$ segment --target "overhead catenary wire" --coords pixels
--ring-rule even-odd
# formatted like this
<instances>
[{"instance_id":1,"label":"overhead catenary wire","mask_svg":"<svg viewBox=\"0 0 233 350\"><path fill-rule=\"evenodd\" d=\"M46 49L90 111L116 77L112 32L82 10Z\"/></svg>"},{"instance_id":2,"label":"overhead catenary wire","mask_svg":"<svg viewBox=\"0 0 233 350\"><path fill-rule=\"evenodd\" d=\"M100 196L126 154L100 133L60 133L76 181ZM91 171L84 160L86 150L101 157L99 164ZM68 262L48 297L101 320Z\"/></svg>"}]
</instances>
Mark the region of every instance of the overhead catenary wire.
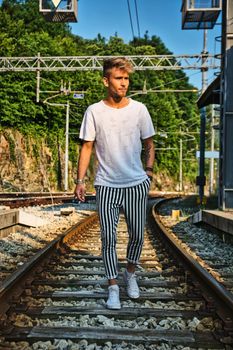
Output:
<instances>
[{"instance_id":1,"label":"overhead catenary wire","mask_svg":"<svg viewBox=\"0 0 233 350\"><path fill-rule=\"evenodd\" d=\"M138 35L139 39L141 37L140 32L139 18L138 13L137 0L134 0L135 6L135 10L137 23Z\"/></svg>"},{"instance_id":2,"label":"overhead catenary wire","mask_svg":"<svg viewBox=\"0 0 233 350\"><path fill-rule=\"evenodd\" d=\"M129 0L127 0L128 9L130 21L131 28L133 39L135 38L134 30L133 25L132 16L131 11L130 4Z\"/></svg>"},{"instance_id":3,"label":"overhead catenary wire","mask_svg":"<svg viewBox=\"0 0 233 350\"><path fill-rule=\"evenodd\" d=\"M128 10L129 15L130 23L132 33L133 41L135 37L134 25L133 22L133 18L131 9L130 0L127 0ZM137 0L134 0L135 13L136 17L137 29L139 39L141 35L140 32L140 27L138 11Z\"/></svg>"},{"instance_id":4,"label":"overhead catenary wire","mask_svg":"<svg viewBox=\"0 0 233 350\"><path fill-rule=\"evenodd\" d=\"M184 77L178 78L165 83L166 84L164 84L147 89L146 86L145 82L144 81L144 86L142 90L140 90L134 91L136 90L131 90L132 94L129 96L131 97L135 95L142 95L150 93L159 92L192 92L197 93L200 91L197 89L175 89L167 90L169 89L164 90L166 86L175 82L187 79L187 78L185 75ZM192 75L196 74L200 74L198 73L200 72L192 74ZM163 89L159 89L162 88L164 88Z\"/></svg>"},{"instance_id":5,"label":"overhead catenary wire","mask_svg":"<svg viewBox=\"0 0 233 350\"><path fill-rule=\"evenodd\" d=\"M187 78L187 76L185 76L183 77L174 79L169 81L170 82L165 82L164 84L157 86L156 86L151 89L157 89L161 87L164 87L168 85L182 80L186 80ZM200 72L196 72L192 74L191 73L189 77L195 75L200 74Z\"/></svg>"}]
</instances>

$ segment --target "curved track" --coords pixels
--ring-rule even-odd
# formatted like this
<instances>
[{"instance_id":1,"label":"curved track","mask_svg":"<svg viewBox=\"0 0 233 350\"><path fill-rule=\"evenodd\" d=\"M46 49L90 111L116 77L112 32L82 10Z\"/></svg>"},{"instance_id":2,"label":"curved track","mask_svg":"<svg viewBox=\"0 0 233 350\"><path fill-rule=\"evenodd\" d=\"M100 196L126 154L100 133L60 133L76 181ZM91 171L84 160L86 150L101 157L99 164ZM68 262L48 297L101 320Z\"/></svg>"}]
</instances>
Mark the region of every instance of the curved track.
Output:
<instances>
[{"instance_id":1,"label":"curved track","mask_svg":"<svg viewBox=\"0 0 233 350\"><path fill-rule=\"evenodd\" d=\"M165 344L171 348L178 346L208 349L225 349L230 338L229 334L232 330L228 312L230 303L223 299L219 302L211 286L200 291L200 276L192 277L196 273L192 265L188 266L185 255L181 259L182 249L178 251L171 239L168 248L167 239L165 243L163 233L164 229L160 223L153 221L158 219L154 212L154 218L149 220L145 235L145 241L140 264L137 272L141 295L138 300L131 300L127 297L122 279L122 272L126 266L125 255L127 236L126 224L122 215L118 228L118 252L120 273L119 280L122 310L107 310L105 306L107 295L107 283L104 277L104 270L101 258L101 249L98 220L95 215L85 220L53 242L12 276L7 279L1 288L1 335L3 348L20 349L21 344L50 341L58 350L60 341L66 342L71 349L75 347L77 343L85 349L101 349L104 344L116 349L130 349L140 344L145 349L157 349Z\"/></svg>"}]
</instances>

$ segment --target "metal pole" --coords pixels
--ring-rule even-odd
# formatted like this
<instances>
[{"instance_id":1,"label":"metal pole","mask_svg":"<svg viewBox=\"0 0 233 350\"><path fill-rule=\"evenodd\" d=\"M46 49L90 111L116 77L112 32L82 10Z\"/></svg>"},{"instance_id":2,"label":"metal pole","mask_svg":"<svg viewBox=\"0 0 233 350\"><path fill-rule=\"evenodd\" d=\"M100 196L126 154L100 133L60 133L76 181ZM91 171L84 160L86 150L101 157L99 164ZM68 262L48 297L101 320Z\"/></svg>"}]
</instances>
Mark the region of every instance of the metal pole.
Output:
<instances>
[{"instance_id":1,"label":"metal pole","mask_svg":"<svg viewBox=\"0 0 233 350\"><path fill-rule=\"evenodd\" d=\"M200 155L199 172L199 176L197 179L197 185L199 185L199 199L201 204L202 204L204 195L205 177L205 140L206 118L206 109L204 106L201 110L200 131ZM208 69L205 65L205 59L203 56L202 61L202 65L204 65L204 67L202 67L202 93L203 93L207 86L206 74ZM207 54L207 49L206 51L207 43L207 31L205 28L204 32L203 49L202 53L203 55Z\"/></svg>"},{"instance_id":2,"label":"metal pole","mask_svg":"<svg viewBox=\"0 0 233 350\"><path fill-rule=\"evenodd\" d=\"M227 40L226 39L226 27L227 19L226 21L227 16L226 11L227 13L227 0L222 0L222 15L221 38L221 64L220 87L220 120L219 137L220 143L219 166L219 177L218 182L219 180L218 202L219 208L224 209L225 207L224 184L224 150L225 146L224 133L225 128L224 126L225 122L224 113L223 108L224 110L224 101L225 79L224 75L225 71L225 64L226 44Z\"/></svg>"},{"instance_id":3,"label":"metal pole","mask_svg":"<svg viewBox=\"0 0 233 350\"><path fill-rule=\"evenodd\" d=\"M210 159L210 171L209 188L209 194L211 195L213 193L214 183L214 159L212 156ZM214 146L215 134L213 126L214 126L214 109L212 104L211 107L211 126L210 124L211 130L211 152L215 151L214 150Z\"/></svg>"},{"instance_id":4,"label":"metal pole","mask_svg":"<svg viewBox=\"0 0 233 350\"><path fill-rule=\"evenodd\" d=\"M40 95L40 53L38 53L37 69L37 78L36 93L36 102L39 103Z\"/></svg>"},{"instance_id":5,"label":"metal pole","mask_svg":"<svg viewBox=\"0 0 233 350\"><path fill-rule=\"evenodd\" d=\"M67 191L68 189L68 168L69 156L68 152L69 146L69 106L69 101L67 101L66 108L66 124L65 141L65 167L64 186L64 190Z\"/></svg>"},{"instance_id":6,"label":"metal pole","mask_svg":"<svg viewBox=\"0 0 233 350\"><path fill-rule=\"evenodd\" d=\"M222 8L222 65L221 88L221 139L221 151L220 155L221 159L221 167L219 175L220 181L222 208L224 210L233 210L233 163L232 150L233 146L232 142L233 126L233 72L232 68L233 64L233 20L232 22L233 14L233 0L224 0Z\"/></svg>"},{"instance_id":7,"label":"metal pole","mask_svg":"<svg viewBox=\"0 0 233 350\"><path fill-rule=\"evenodd\" d=\"M204 195L205 177L205 139L206 119L206 110L207 109L203 108L201 110L201 116L200 135L200 156L199 175L199 190L200 204L202 204Z\"/></svg>"},{"instance_id":8,"label":"metal pole","mask_svg":"<svg viewBox=\"0 0 233 350\"><path fill-rule=\"evenodd\" d=\"M183 179L182 164L183 157L182 152L182 138L180 138L180 153L179 151L180 155L179 164L180 164L179 171L179 191L181 192L183 189Z\"/></svg>"},{"instance_id":9,"label":"metal pole","mask_svg":"<svg viewBox=\"0 0 233 350\"><path fill-rule=\"evenodd\" d=\"M203 93L208 84L207 81L207 75L208 67L206 65L206 57L205 59L203 56L202 61L202 65L205 65L202 69L202 91ZM202 53L203 55L207 55L208 54L207 49L207 29L204 30L203 45L203 49Z\"/></svg>"}]
</instances>

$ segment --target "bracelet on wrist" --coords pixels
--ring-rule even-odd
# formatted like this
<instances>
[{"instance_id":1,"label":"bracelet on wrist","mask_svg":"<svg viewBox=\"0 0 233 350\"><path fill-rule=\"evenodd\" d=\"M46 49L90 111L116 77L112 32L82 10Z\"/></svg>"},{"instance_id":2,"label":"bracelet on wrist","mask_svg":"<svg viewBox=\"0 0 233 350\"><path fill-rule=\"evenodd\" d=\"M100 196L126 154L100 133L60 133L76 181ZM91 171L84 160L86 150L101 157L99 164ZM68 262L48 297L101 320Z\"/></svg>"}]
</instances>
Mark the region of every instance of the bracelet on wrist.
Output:
<instances>
[{"instance_id":1,"label":"bracelet on wrist","mask_svg":"<svg viewBox=\"0 0 233 350\"><path fill-rule=\"evenodd\" d=\"M151 182L153 178L153 176L149 175L148 175L147 175L150 180Z\"/></svg>"},{"instance_id":2,"label":"bracelet on wrist","mask_svg":"<svg viewBox=\"0 0 233 350\"><path fill-rule=\"evenodd\" d=\"M85 183L84 179L75 179L74 182L76 184L84 184Z\"/></svg>"},{"instance_id":3,"label":"bracelet on wrist","mask_svg":"<svg viewBox=\"0 0 233 350\"><path fill-rule=\"evenodd\" d=\"M151 167L146 167L145 169L146 171L150 171L153 172L153 168Z\"/></svg>"}]
</instances>

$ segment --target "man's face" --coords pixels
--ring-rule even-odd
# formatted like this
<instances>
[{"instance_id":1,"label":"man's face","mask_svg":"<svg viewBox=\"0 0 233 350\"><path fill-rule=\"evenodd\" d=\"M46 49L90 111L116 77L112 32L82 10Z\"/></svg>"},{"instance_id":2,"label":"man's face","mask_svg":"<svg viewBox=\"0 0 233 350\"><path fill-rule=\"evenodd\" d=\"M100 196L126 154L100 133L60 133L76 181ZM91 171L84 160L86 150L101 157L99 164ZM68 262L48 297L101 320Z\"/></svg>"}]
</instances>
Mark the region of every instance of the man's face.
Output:
<instances>
[{"instance_id":1,"label":"man's face","mask_svg":"<svg viewBox=\"0 0 233 350\"><path fill-rule=\"evenodd\" d=\"M121 98L125 97L128 89L129 83L129 74L124 70L116 68L112 68L110 72L108 77L104 77L104 85L107 87L109 96L113 97L114 98Z\"/></svg>"}]
</instances>

